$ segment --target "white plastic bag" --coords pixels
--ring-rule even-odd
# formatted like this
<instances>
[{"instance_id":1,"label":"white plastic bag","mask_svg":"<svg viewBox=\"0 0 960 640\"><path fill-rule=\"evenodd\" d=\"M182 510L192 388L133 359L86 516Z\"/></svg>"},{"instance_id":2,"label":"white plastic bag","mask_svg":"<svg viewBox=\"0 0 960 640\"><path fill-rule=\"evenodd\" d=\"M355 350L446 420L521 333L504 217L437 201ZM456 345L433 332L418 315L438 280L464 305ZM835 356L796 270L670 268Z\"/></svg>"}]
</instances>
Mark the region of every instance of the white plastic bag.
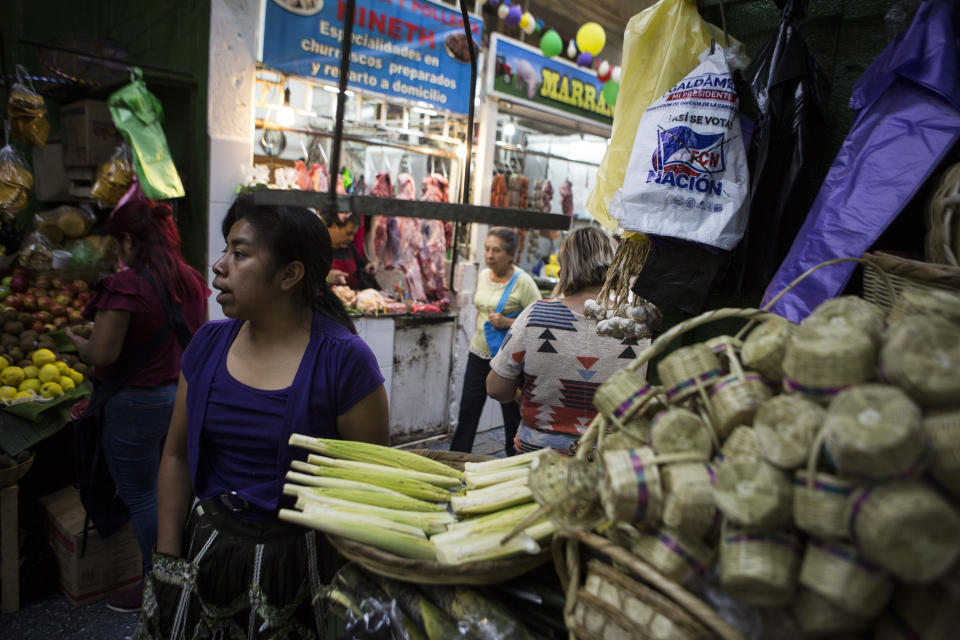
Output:
<instances>
[{"instance_id":1,"label":"white plastic bag","mask_svg":"<svg viewBox=\"0 0 960 640\"><path fill-rule=\"evenodd\" d=\"M728 250L733 249L742 237L747 220L746 199L749 187L747 163L739 119L737 94L722 48L717 44L713 53L708 48L700 57L700 64L646 110L639 123L623 186L611 199L610 212L626 230L688 240Z\"/></svg>"}]
</instances>

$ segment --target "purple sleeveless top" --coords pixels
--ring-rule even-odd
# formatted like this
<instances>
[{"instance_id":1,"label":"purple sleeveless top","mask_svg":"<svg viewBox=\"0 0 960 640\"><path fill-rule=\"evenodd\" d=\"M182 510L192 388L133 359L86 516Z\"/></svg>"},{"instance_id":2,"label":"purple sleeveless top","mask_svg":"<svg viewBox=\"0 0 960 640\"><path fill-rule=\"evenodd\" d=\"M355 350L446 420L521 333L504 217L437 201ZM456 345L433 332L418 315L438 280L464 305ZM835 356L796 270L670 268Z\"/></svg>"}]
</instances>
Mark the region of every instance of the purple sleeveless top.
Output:
<instances>
[{"instance_id":1,"label":"purple sleeveless top","mask_svg":"<svg viewBox=\"0 0 960 640\"><path fill-rule=\"evenodd\" d=\"M311 337L292 385L284 390L269 391L252 388L233 379L226 370L226 355L242 323L235 320L212 321L201 326L183 355L181 369L187 382L188 456L195 493L200 500L213 497L224 491L233 491L261 509L274 512L279 505L285 475L293 459L306 460L307 451L288 445L289 435L295 432L318 437L339 438L335 419L383 384L384 380L371 350L361 339L336 322L315 313L311 329Z\"/></svg>"}]
</instances>

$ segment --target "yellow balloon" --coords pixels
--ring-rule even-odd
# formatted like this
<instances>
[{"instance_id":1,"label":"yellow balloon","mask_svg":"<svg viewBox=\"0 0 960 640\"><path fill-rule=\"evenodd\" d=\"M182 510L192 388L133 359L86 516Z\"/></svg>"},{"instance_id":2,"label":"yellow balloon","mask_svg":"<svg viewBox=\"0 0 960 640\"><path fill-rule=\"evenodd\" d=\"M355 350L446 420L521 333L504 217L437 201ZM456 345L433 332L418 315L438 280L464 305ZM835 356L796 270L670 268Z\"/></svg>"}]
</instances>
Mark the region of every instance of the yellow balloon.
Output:
<instances>
[{"instance_id":1,"label":"yellow balloon","mask_svg":"<svg viewBox=\"0 0 960 640\"><path fill-rule=\"evenodd\" d=\"M533 20L533 15L529 12L524 12L521 16L520 21L518 26L522 29L526 29L530 25Z\"/></svg>"},{"instance_id":2,"label":"yellow balloon","mask_svg":"<svg viewBox=\"0 0 960 640\"><path fill-rule=\"evenodd\" d=\"M578 29L576 36L576 43L579 50L587 52L594 56L600 53L605 45L606 36L603 27L599 24L595 22L587 22Z\"/></svg>"}]
</instances>

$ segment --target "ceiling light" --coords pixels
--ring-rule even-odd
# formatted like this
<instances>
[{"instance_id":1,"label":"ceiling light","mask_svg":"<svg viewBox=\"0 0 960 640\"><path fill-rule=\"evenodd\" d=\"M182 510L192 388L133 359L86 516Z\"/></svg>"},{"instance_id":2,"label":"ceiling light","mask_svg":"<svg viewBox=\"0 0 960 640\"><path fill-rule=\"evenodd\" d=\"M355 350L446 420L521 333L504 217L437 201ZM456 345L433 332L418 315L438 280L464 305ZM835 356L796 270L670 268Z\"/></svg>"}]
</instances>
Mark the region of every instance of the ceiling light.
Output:
<instances>
[{"instance_id":1,"label":"ceiling light","mask_svg":"<svg viewBox=\"0 0 960 640\"><path fill-rule=\"evenodd\" d=\"M516 132L516 128L513 122L508 122L503 126L503 131L504 135L508 137L512 137Z\"/></svg>"}]
</instances>

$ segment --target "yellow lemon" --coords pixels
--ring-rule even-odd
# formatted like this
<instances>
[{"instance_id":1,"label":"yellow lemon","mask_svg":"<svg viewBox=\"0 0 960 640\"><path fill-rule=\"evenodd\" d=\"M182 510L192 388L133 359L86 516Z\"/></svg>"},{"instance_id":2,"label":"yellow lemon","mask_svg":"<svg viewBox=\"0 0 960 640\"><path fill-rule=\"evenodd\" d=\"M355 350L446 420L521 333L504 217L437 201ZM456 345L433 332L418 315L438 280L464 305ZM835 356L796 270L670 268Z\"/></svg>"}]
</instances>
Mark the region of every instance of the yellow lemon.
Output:
<instances>
[{"instance_id":1,"label":"yellow lemon","mask_svg":"<svg viewBox=\"0 0 960 640\"><path fill-rule=\"evenodd\" d=\"M11 365L10 364L9 361L4 357L0 356L0 371L1 371Z\"/></svg>"},{"instance_id":2,"label":"yellow lemon","mask_svg":"<svg viewBox=\"0 0 960 640\"><path fill-rule=\"evenodd\" d=\"M0 379L5 384L12 386L17 386L25 379L24 370L16 366L7 366L0 374Z\"/></svg>"},{"instance_id":3,"label":"yellow lemon","mask_svg":"<svg viewBox=\"0 0 960 640\"><path fill-rule=\"evenodd\" d=\"M0 387L0 399L6 400L13 399L16 395L18 391L14 386L5 385Z\"/></svg>"},{"instance_id":4,"label":"yellow lemon","mask_svg":"<svg viewBox=\"0 0 960 640\"><path fill-rule=\"evenodd\" d=\"M71 368L67 371L66 375L71 378L75 385L79 385L83 382L84 378L83 374Z\"/></svg>"},{"instance_id":5,"label":"yellow lemon","mask_svg":"<svg viewBox=\"0 0 960 640\"><path fill-rule=\"evenodd\" d=\"M36 395L32 391L26 390L18 391L14 397L14 399L28 398L32 398Z\"/></svg>"},{"instance_id":6,"label":"yellow lemon","mask_svg":"<svg viewBox=\"0 0 960 640\"><path fill-rule=\"evenodd\" d=\"M75 384L73 380L65 375L60 377L57 381L60 386L64 392L70 391L75 389Z\"/></svg>"},{"instance_id":7,"label":"yellow lemon","mask_svg":"<svg viewBox=\"0 0 960 640\"><path fill-rule=\"evenodd\" d=\"M33 391L39 393L41 388L41 383L39 379L35 378L25 379L19 386L17 390L21 391Z\"/></svg>"},{"instance_id":8,"label":"yellow lemon","mask_svg":"<svg viewBox=\"0 0 960 640\"><path fill-rule=\"evenodd\" d=\"M36 365L30 365L23 368L24 377L25 379L32 378L38 378L40 370Z\"/></svg>"},{"instance_id":9,"label":"yellow lemon","mask_svg":"<svg viewBox=\"0 0 960 640\"><path fill-rule=\"evenodd\" d=\"M58 369L61 375L65 374L69 367L67 363L63 361L57 361L53 363Z\"/></svg>"},{"instance_id":10,"label":"yellow lemon","mask_svg":"<svg viewBox=\"0 0 960 640\"><path fill-rule=\"evenodd\" d=\"M56 356L53 351L43 348L35 351L32 356L33 363L39 367L46 364L50 364L56 361Z\"/></svg>"},{"instance_id":11,"label":"yellow lemon","mask_svg":"<svg viewBox=\"0 0 960 640\"><path fill-rule=\"evenodd\" d=\"M53 364L44 364L40 369L38 377L41 382L45 383L58 380L60 376L60 370Z\"/></svg>"},{"instance_id":12,"label":"yellow lemon","mask_svg":"<svg viewBox=\"0 0 960 640\"><path fill-rule=\"evenodd\" d=\"M56 398L63 394L63 390L59 384L55 382L47 382L42 385L40 392L44 398Z\"/></svg>"}]
</instances>

